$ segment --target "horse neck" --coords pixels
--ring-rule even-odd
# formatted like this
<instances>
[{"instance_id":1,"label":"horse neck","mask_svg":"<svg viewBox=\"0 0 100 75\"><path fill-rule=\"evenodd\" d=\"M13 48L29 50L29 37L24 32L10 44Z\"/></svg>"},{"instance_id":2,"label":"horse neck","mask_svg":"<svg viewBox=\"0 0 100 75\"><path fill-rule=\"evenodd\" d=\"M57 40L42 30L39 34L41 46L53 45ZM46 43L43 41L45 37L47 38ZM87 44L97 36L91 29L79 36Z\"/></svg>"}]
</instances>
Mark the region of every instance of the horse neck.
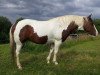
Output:
<instances>
[{"instance_id":1,"label":"horse neck","mask_svg":"<svg viewBox=\"0 0 100 75\"><path fill-rule=\"evenodd\" d=\"M78 30L84 30L83 25L84 25L84 21L83 17L85 16L81 16L69 15L65 15L67 16L63 16L51 19L50 21L53 21L58 24L62 24L60 25L66 27L67 25L67 28L69 24L73 21L75 21L75 24L78 25Z\"/></svg>"}]
</instances>

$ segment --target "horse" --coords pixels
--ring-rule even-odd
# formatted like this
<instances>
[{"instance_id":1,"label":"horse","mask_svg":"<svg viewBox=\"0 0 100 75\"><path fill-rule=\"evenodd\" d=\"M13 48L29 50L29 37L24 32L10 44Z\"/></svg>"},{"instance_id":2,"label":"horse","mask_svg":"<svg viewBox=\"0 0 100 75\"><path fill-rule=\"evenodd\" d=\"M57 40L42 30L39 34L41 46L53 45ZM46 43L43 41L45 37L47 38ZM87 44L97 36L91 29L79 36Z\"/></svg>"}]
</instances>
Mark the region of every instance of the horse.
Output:
<instances>
[{"instance_id":1,"label":"horse","mask_svg":"<svg viewBox=\"0 0 100 75\"><path fill-rule=\"evenodd\" d=\"M58 63L56 59L58 57L56 56L58 52L60 45L66 40L69 35L77 30L83 30L87 32L88 33L93 36L97 36L98 34L98 32L95 26L91 17L91 15L87 16L71 15L64 15L66 16L62 16L50 19L45 21L41 21L29 19L24 19L15 24L11 26L10 31L10 44L12 51L12 56L16 62L16 64L18 68L18 69L22 70L22 67L20 63L19 58L20 51L23 45L26 41L30 41L37 44L50 44L50 51L47 57L47 63L50 63L51 54L54 53L53 60L53 62L56 66Z\"/></svg>"}]
</instances>

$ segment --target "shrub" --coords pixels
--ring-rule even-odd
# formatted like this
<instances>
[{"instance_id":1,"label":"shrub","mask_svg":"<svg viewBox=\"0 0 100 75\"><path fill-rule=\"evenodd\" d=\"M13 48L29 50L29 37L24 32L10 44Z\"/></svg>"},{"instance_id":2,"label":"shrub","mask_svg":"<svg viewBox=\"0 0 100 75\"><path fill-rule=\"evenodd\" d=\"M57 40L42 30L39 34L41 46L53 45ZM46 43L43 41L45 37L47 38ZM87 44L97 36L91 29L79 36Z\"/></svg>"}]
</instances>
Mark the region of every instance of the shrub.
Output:
<instances>
[{"instance_id":1,"label":"shrub","mask_svg":"<svg viewBox=\"0 0 100 75\"><path fill-rule=\"evenodd\" d=\"M8 43L9 39L9 31L12 24L11 23L8 18L1 16L0 17L0 43Z\"/></svg>"}]
</instances>

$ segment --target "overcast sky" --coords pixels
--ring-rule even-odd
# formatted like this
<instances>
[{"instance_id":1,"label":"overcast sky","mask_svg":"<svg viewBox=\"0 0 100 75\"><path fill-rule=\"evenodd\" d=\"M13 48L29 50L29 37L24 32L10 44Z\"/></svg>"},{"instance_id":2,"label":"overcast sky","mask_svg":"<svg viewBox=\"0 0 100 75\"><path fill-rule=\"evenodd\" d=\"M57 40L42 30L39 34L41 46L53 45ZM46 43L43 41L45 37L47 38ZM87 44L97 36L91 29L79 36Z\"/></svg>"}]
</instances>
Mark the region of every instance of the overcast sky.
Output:
<instances>
[{"instance_id":1,"label":"overcast sky","mask_svg":"<svg viewBox=\"0 0 100 75\"><path fill-rule=\"evenodd\" d=\"M93 18L100 18L100 0L0 0L0 16L5 16L9 18L12 22L16 20L17 18L21 17L25 18L29 18L39 20L45 20L55 17L63 15L84 15L86 16L90 14L91 13L93 14Z\"/></svg>"}]
</instances>

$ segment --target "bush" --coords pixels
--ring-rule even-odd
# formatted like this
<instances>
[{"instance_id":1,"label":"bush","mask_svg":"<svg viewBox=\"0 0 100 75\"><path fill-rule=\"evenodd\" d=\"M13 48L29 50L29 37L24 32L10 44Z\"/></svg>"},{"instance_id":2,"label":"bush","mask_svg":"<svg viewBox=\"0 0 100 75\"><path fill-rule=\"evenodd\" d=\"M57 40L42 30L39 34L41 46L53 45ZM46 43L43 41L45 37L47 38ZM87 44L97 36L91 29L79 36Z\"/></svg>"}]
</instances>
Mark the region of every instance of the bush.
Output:
<instances>
[{"instance_id":1,"label":"bush","mask_svg":"<svg viewBox=\"0 0 100 75\"><path fill-rule=\"evenodd\" d=\"M100 19L94 19L94 24L95 24L98 31L100 34Z\"/></svg>"},{"instance_id":2,"label":"bush","mask_svg":"<svg viewBox=\"0 0 100 75\"><path fill-rule=\"evenodd\" d=\"M8 43L9 41L9 31L12 24L11 23L8 18L1 16L0 17L0 43Z\"/></svg>"}]
</instances>

